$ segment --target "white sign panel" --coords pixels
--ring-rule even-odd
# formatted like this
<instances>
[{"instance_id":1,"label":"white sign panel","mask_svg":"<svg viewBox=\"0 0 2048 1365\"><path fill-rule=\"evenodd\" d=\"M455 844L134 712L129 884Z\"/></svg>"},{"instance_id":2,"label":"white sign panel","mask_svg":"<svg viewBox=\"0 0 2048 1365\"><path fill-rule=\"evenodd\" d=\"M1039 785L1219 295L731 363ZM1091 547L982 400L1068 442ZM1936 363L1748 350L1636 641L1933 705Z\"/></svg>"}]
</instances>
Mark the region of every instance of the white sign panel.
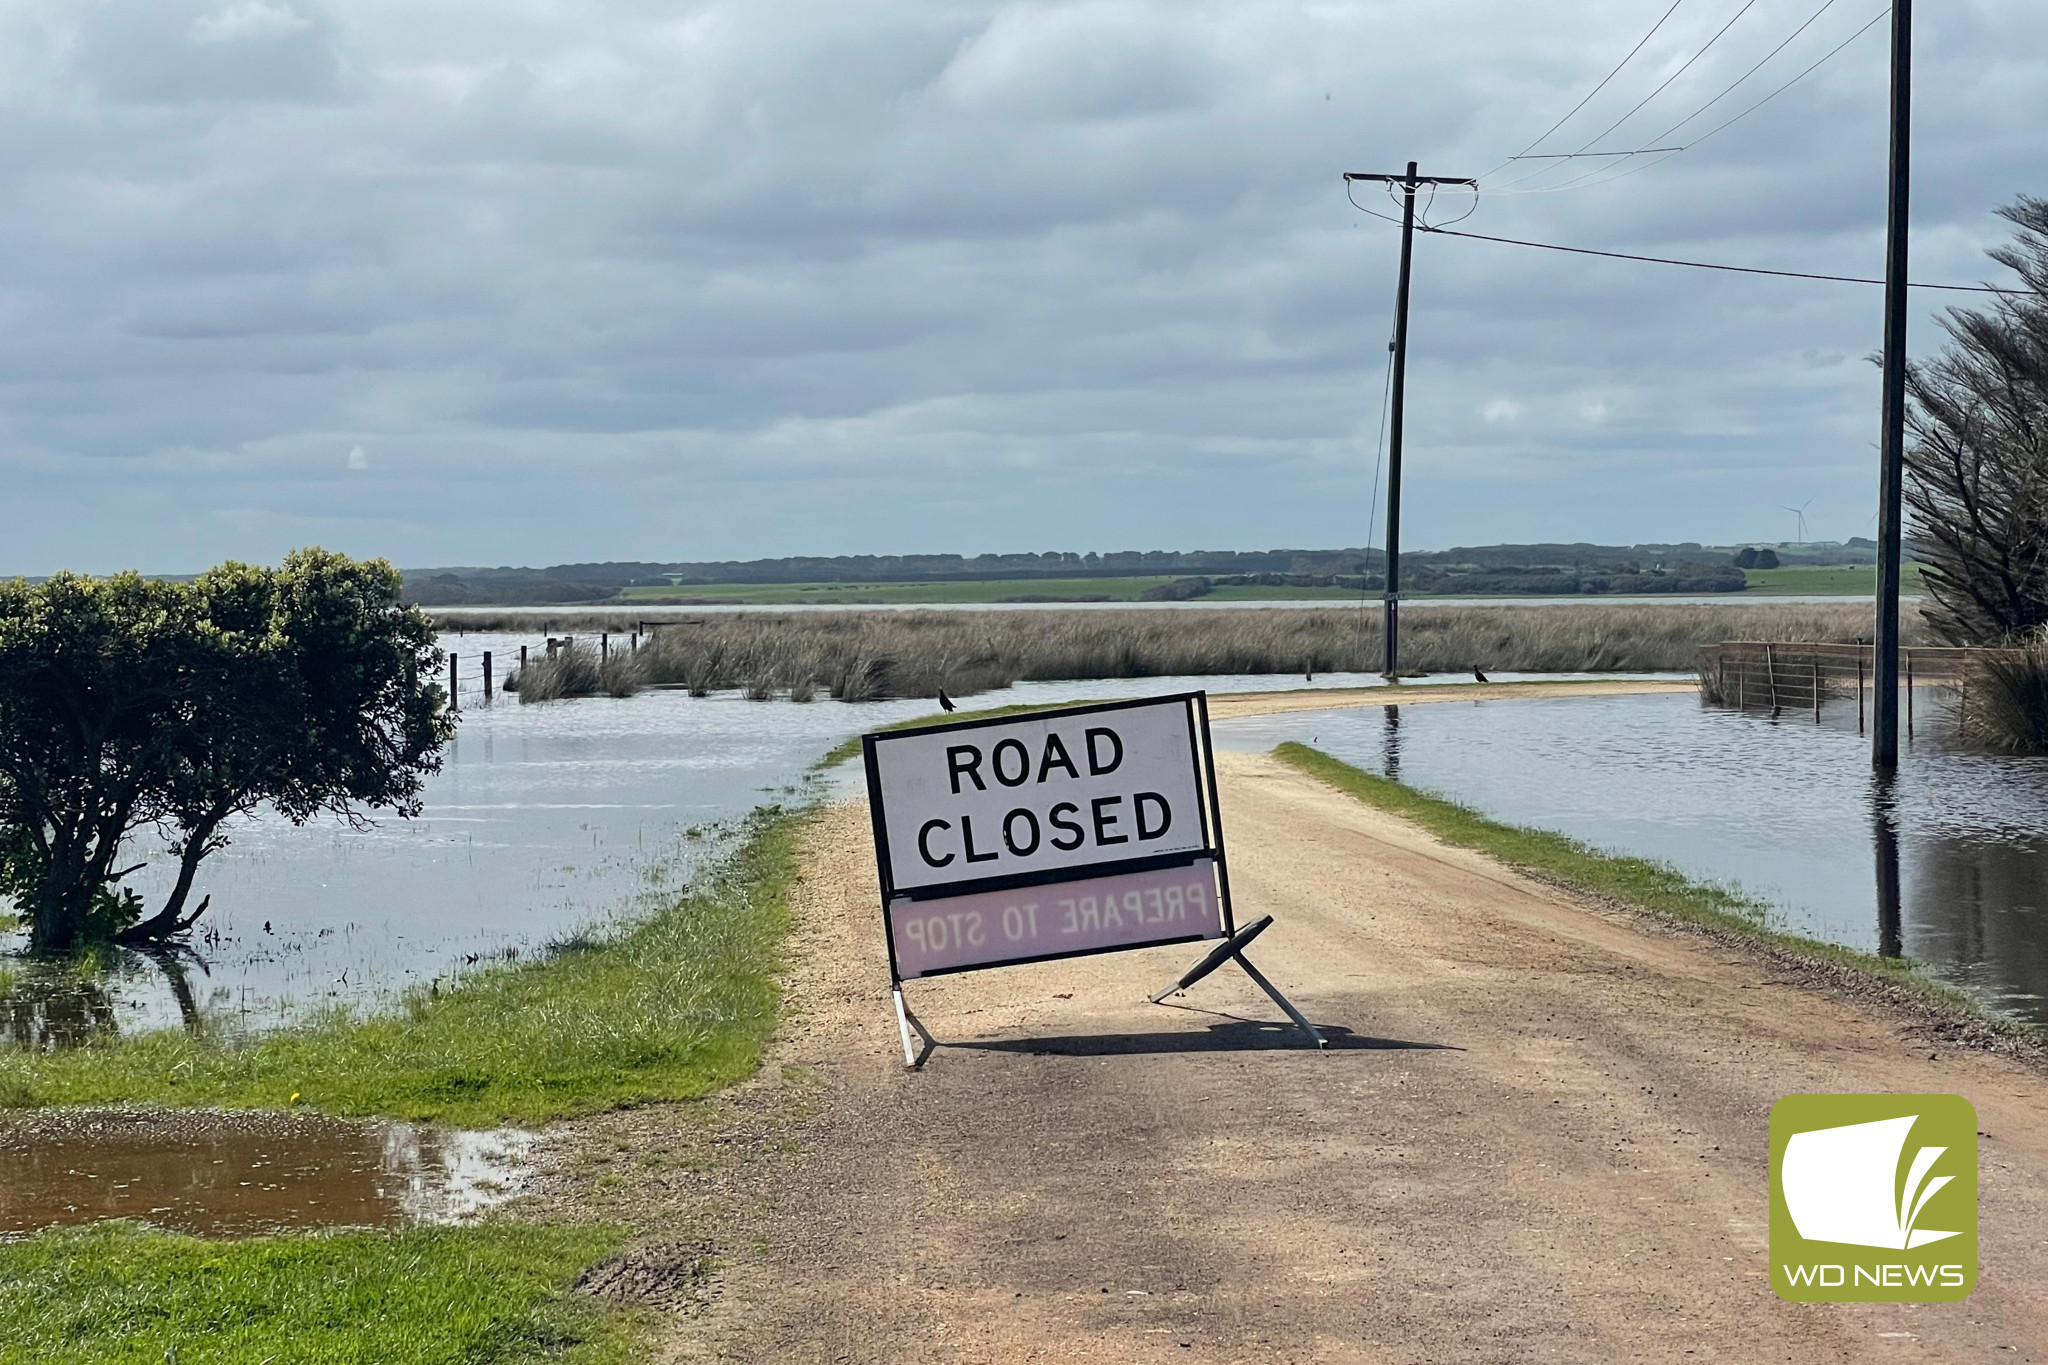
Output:
<instances>
[{"instance_id":1,"label":"white sign panel","mask_svg":"<svg viewBox=\"0 0 2048 1365\"><path fill-rule=\"evenodd\" d=\"M889 889L897 895L962 883L1031 875L1082 877L1094 866L1200 851L1206 847L1202 805L1204 789L1189 699L1178 697L1156 702L1023 717L1009 721L874 736L870 742L871 786L878 798Z\"/></svg>"},{"instance_id":2,"label":"white sign panel","mask_svg":"<svg viewBox=\"0 0 2048 1365\"><path fill-rule=\"evenodd\" d=\"M887 911L899 976L906 979L965 969L994 962L1028 961L1168 942L1217 938L1224 930L1213 860L1203 858L1187 865L924 901L899 900Z\"/></svg>"}]
</instances>

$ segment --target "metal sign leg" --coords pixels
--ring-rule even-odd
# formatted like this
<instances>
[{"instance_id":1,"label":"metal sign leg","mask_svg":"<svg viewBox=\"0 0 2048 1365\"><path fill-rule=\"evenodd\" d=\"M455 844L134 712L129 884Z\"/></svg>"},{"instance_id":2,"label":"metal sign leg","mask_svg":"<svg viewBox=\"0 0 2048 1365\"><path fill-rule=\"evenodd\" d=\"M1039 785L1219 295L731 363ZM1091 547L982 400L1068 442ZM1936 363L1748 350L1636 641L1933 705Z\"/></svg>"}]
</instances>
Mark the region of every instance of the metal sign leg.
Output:
<instances>
[{"instance_id":1,"label":"metal sign leg","mask_svg":"<svg viewBox=\"0 0 2048 1365\"><path fill-rule=\"evenodd\" d=\"M1176 982L1149 997L1151 1003L1160 1003L1169 995L1188 989L1227 962L1274 922L1269 914L1243 928L1220 944Z\"/></svg>"},{"instance_id":2,"label":"metal sign leg","mask_svg":"<svg viewBox=\"0 0 2048 1365\"><path fill-rule=\"evenodd\" d=\"M919 1069L937 1045L937 1041L907 1007L900 983L892 991L907 1068ZM922 1048L914 1046L912 1038L913 1029L922 1043Z\"/></svg>"},{"instance_id":3,"label":"metal sign leg","mask_svg":"<svg viewBox=\"0 0 2048 1365\"><path fill-rule=\"evenodd\" d=\"M1320 1048L1327 1048L1328 1042L1291 1003L1286 997L1263 976L1248 959L1241 954L1233 954L1234 958L1247 975L1277 1003L1296 1025Z\"/></svg>"},{"instance_id":4,"label":"metal sign leg","mask_svg":"<svg viewBox=\"0 0 2048 1365\"><path fill-rule=\"evenodd\" d=\"M1272 916L1262 917L1222 942L1199 963L1176 982L1149 997L1151 1003L1161 1003L1170 995L1184 991L1233 959L1247 974L1319 1048L1327 1048L1327 1041L1292 1004L1243 954L1242 949L1273 923Z\"/></svg>"}]
</instances>

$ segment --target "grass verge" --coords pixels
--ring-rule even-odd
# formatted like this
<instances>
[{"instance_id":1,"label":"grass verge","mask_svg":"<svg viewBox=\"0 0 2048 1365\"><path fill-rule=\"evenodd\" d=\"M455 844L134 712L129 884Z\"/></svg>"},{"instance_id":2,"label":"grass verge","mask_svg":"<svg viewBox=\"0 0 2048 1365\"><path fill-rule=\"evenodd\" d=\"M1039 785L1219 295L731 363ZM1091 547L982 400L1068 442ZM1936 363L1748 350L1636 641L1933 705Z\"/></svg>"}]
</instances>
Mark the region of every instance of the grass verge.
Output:
<instances>
[{"instance_id":1,"label":"grass verge","mask_svg":"<svg viewBox=\"0 0 2048 1365\"><path fill-rule=\"evenodd\" d=\"M796 839L808 811L765 807L753 813L739 845L670 906L611 935L566 946L538 962L479 970L448 991L414 990L396 1010L365 1018L341 1014L238 1045L169 1029L53 1053L0 1052L0 1108L100 1104L282 1108L295 1103L342 1117L378 1115L472 1127L547 1121L637 1103L695 1098L751 1074L776 1017L778 945L787 920L786 893L796 871Z\"/></svg>"},{"instance_id":2,"label":"grass verge","mask_svg":"<svg viewBox=\"0 0 2048 1365\"><path fill-rule=\"evenodd\" d=\"M1748 943L1778 958L1814 968L1828 985L1869 983L1890 1002L1969 1022L1973 1031L2040 1051L2044 1030L1989 1012L1969 994L1927 976L1912 959L1892 959L1773 930L1762 923L1769 906L1732 888L1695 881L1670 866L1645 859L1604 853L1560 834L1500 823L1466 807L1359 769L1311 747L1285 741L1273 753L1281 761L1372 806L1409 820L1448 844L1481 852L1508 866L1564 888L1648 912L1661 919L1696 928L1721 939Z\"/></svg>"},{"instance_id":3,"label":"grass verge","mask_svg":"<svg viewBox=\"0 0 2048 1365\"><path fill-rule=\"evenodd\" d=\"M568 1294L579 1271L616 1249L621 1234L601 1227L559 1228L496 1222L470 1228L423 1229L391 1234L360 1231L217 1242L157 1233L119 1222L61 1230L0 1247L0 1365L156 1365L183 1360L242 1365L475 1365L485 1362L557 1361L569 1365L607 1365L632 1359L642 1334L637 1318Z\"/></svg>"}]
</instances>

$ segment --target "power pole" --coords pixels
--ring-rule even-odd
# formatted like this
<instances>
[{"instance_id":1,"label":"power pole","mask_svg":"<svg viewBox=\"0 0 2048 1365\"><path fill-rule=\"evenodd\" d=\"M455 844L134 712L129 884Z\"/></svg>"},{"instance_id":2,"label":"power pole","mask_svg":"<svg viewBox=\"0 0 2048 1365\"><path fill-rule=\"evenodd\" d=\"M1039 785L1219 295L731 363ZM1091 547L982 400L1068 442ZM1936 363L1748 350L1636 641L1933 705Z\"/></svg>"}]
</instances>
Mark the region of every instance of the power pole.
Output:
<instances>
[{"instance_id":1,"label":"power pole","mask_svg":"<svg viewBox=\"0 0 2048 1365\"><path fill-rule=\"evenodd\" d=\"M1383 677L1398 678L1399 543L1406 362L1415 196L1419 186L1456 185L1477 186L1474 179L1417 175L1417 162L1409 161L1404 174L1345 173L1346 182L1367 181L1402 185L1402 230L1397 291L1391 402L1389 418L1389 468L1385 591L1383 595Z\"/></svg>"},{"instance_id":2,"label":"power pole","mask_svg":"<svg viewBox=\"0 0 2048 1365\"><path fill-rule=\"evenodd\" d=\"M1898 755L1899 616L1906 345L1907 330L1911 43L1911 0L1892 0L1890 136L1890 164L1883 356L1880 494L1875 622L1872 763L1880 773L1897 768Z\"/></svg>"}]
</instances>

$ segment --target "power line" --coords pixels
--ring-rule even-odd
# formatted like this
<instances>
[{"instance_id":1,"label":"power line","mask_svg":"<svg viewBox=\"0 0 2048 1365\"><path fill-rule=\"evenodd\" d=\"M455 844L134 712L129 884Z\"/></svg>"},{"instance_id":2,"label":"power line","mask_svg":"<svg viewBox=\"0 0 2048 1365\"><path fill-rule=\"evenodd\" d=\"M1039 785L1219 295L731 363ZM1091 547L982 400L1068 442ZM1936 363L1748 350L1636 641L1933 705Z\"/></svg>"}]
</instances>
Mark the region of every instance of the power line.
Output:
<instances>
[{"instance_id":1,"label":"power line","mask_svg":"<svg viewBox=\"0 0 2048 1365\"><path fill-rule=\"evenodd\" d=\"M1698 145L1772 100L1840 52L1889 15L1892 10L1888 6L1822 57L1766 96L1734 116L1687 144L1688 149Z\"/></svg>"},{"instance_id":2,"label":"power line","mask_svg":"<svg viewBox=\"0 0 2048 1365\"><path fill-rule=\"evenodd\" d=\"M1558 160L1585 157L1612 157L1619 153L1611 152L1581 152L1570 153L1540 154L1523 154L1509 158L1510 161L1529 160ZM1650 147L1619 154L1626 155L1639 155L1658 152L1678 152L1686 149L1682 147Z\"/></svg>"},{"instance_id":3,"label":"power line","mask_svg":"<svg viewBox=\"0 0 2048 1365\"><path fill-rule=\"evenodd\" d=\"M1684 1L1675 1L1644 36L1588 94L1564 116L1515 156L1503 162L1502 166L1527 154L1554 133L1586 106L1644 47Z\"/></svg>"},{"instance_id":4,"label":"power line","mask_svg":"<svg viewBox=\"0 0 2048 1365\"><path fill-rule=\"evenodd\" d=\"M1624 115L1578 150L1582 152L1617 129L1667 88L1701 58L1753 7L1757 0L1746 0L1742 6L1697 52Z\"/></svg>"},{"instance_id":5,"label":"power line","mask_svg":"<svg viewBox=\"0 0 2048 1365\"><path fill-rule=\"evenodd\" d=\"M1593 154L1614 156L1617 162L1604 167L1595 168L1560 184L1523 190L1507 188L1481 191L1496 197L1518 195L1555 193L1582 186L1588 188L1609 183L1663 164L1679 153L1696 147L1773 100L1838 54L1890 14L1888 6L1810 65L1756 102L1673 151L1658 156L1655 160L1637 163L1624 169L1618 168L1618 160L1658 149L1644 149L1627 153ZM1654 139L1660 141L1727 94L1725 90L1723 94ZM1510 186L1535 178L1539 171L1509 182ZM1591 178L1605 175L1600 180ZM1608 170L1616 173L1607 176Z\"/></svg>"},{"instance_id":6,"label":"power line","mask_svg":"<svg viewBox=\"0 0 2048 1365\"><path fill-rule=\"evenodd\" d=\"M1739 78L1689 115L1655 137L1652 141L1662 141L1693 120L1738 88L1766 64L1772 60L1835 4L1836 0L1825 1L1797 28Z\"/></svg>"},{"instance_id":7,"label":"power line","mask_svg":"<svg viewBox=\"0 0 2048 1365\"><path fill-rule=\"evenodd\" d=\"M1515 239L1443 228L1422 227L1423 231L1440 234L1582 255L1738 273L1822 281L1870 284L1885 284L1882 278L1857 277L1768 269L1626 253ZM1910 288L1955 292L1968 292L2037 298L2037 291L1989 286L1971 286L1912 282Z\"/></svg>"}]
</instances>

